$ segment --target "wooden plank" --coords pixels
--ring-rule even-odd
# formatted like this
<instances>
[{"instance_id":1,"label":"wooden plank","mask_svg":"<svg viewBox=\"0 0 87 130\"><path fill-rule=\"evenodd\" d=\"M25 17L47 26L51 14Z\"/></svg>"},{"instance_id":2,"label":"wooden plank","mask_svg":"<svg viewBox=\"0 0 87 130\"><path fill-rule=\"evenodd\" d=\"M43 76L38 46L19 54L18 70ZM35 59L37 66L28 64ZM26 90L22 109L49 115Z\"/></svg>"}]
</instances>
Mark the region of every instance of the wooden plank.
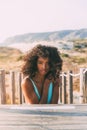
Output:
<instances>
[{"instance_id":1,"label":"wooden plank","mask_svg":"<svg viewBox=\"0 0 87 130\"><path fill-rule=\"evenodd\" d=\"M11 94L11 104L15 104L15 72L14 71L10 71L10 82Z\"/></svg>"},{"instance_id":2,"label":"wooden plank","mask_svg":"<svg viewBox=\"0 0 87 130\"><path fill-rule=\"evenodd\" d=\"M67 130L71 130L73 129L78 130L78 129L80 130L84 129L85 130L87 129L87 105L83 105L85 104L81 105L1 105L0 108L0 129L3 130L15 130L19 128L22 130L55 130L62 130L60 129Z\"/></svg>"},{"instance_id":3,"label":"wooden plank","mask_svg":"<svg viewBox=\"0 0 87 130\"><path fill-rule=\"evenodd\" d=\"M2 68L2 71L0 68L0 104L5 104L6 102L6 94L5 81L5 72Z\"/></svg>"},{"instance_id":4,"label":"wooden plank","mask_svg":"<svg viewBox=\"0 0 87 130\"><path fill-rule=\"evenodd\" d=\"M73 77L71 76L72 72L73 71L68 71L68 104L72 104L73 102Z\"/></svg>"},{"instance_id":5,"label":"wooden plank","mask_svg":"<svg viewBox=\"0 0 87 130\"><path fill-rule=\"evenodd\" d=\"M62 74L62 95L61 93L62 97L62 103L65 104L66 104L67 100L66 102L66 76L65 78L66 73L64 71Z\"/></svg>"}]
</instances>

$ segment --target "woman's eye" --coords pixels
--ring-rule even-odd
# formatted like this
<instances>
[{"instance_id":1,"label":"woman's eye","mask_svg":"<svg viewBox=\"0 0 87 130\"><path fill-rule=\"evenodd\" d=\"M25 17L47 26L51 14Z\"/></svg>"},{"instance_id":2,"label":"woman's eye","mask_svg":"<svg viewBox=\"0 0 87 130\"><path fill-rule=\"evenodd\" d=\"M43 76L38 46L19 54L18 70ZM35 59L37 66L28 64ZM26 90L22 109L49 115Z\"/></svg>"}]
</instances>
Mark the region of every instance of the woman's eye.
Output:
<instances>
[{"instance_id":1,"label":"woman's eye","mask_svg":"<svg viewBox=\"0 0 87 130\"><path fill-rule=\"evenodd\" d=\"M42 64L43 63L39 61L38 64Z\"/></svg>"},{"instance_id":2,"label":"woman's eye","mask_svg":"<svg viewBox=\"0 0 87 130\"><path fill-rule=\"evenodd\" d=\"M49 62L47 62L46 65L49 65Z\"/></svg>"}]
</instances>

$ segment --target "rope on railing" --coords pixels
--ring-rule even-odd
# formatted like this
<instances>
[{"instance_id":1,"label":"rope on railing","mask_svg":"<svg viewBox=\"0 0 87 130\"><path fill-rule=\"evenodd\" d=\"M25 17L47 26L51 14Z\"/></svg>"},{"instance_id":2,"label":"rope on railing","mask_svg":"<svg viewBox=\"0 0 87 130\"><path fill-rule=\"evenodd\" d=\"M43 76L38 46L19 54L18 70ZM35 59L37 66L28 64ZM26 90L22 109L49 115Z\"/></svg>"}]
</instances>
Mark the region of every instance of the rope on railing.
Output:
<instances>
[{"instance_id":1,"label":"rope on railing","mask_svg":"<svg viewBox=\"0 0 87 130\"><path fill-rule=\"evenodd\" d=\"M80 76L80 73L76 74L70 73L69 74L74 77L79 76Z\"/></svg>"},{"instance_id":2,"label":"rope on railing","mask_svg":"<svg viewBox=\"0 0 87 130\"><path fill-rule=\"evenodd\" d=\"M80 73L76 73L78 74L71 73L69 72L68 74L74 77L79 76L80 76ZM66 77L67 77L67 74L63 73L59 76L63 76L62 75ZM86 68L83 72L84 75L87 71L87 70Z\"/></svg>"},{"instance_id":3,"label":"rope on railing","mask_svg":"<svg viewBox=\"0 0 87 130\"><path fill-rule=\"evenodd\" d=\"M68 74L74 77L79 76L80 76L80 73L76 74L72 73L69 72ZM66 77L67 77L67 74L64 73L59 76L63 76L62 75Z\"/></svg>"},{"instance_id":4,"label":"rope on railing","mask_svg":"<svg viewBox=\"0 0 87 130\"><path fill-rule=\"evenodd\" d=\"M87 69L86 69L82 72L85 73L87 72Z\"/></svg>"}]
</instances>

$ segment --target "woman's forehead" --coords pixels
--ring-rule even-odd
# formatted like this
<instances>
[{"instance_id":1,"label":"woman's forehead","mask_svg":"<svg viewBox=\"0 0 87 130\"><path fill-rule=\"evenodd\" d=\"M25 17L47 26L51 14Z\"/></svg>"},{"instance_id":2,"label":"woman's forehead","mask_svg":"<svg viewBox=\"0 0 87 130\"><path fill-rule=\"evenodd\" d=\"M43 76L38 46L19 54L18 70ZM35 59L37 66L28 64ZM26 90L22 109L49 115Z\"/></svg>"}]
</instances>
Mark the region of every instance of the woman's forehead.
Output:
<instances>
[{"instance_id":1,"label":"woman's forehead","mask_svg":"<svg viewBox=\"0 0 87 130\"><path fill-rule=\"evenodd\" d=\"M47 57L39 57L38 60L41 61L49 61L49 58Z\"/></svg>"}]
</instances>

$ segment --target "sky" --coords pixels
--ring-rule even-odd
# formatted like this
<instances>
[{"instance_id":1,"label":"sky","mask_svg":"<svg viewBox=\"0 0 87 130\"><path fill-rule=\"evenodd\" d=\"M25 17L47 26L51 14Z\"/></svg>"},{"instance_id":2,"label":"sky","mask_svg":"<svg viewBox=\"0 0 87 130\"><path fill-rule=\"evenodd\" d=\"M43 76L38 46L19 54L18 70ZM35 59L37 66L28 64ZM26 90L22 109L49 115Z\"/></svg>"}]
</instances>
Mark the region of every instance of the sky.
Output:
<instances>
[{"instance_id":1,"label":"sky","mask_svg":"<svg viewBox=\"0 0 87 130\"><path fill-rule=\"evenodd\" d=\"M0 42L3 42L6 38L20 34L30 33L37 32L47 32L64 30L71 29L78 29L87 28L87 0L0 0Z\"/></svg>"}]
</instances>

